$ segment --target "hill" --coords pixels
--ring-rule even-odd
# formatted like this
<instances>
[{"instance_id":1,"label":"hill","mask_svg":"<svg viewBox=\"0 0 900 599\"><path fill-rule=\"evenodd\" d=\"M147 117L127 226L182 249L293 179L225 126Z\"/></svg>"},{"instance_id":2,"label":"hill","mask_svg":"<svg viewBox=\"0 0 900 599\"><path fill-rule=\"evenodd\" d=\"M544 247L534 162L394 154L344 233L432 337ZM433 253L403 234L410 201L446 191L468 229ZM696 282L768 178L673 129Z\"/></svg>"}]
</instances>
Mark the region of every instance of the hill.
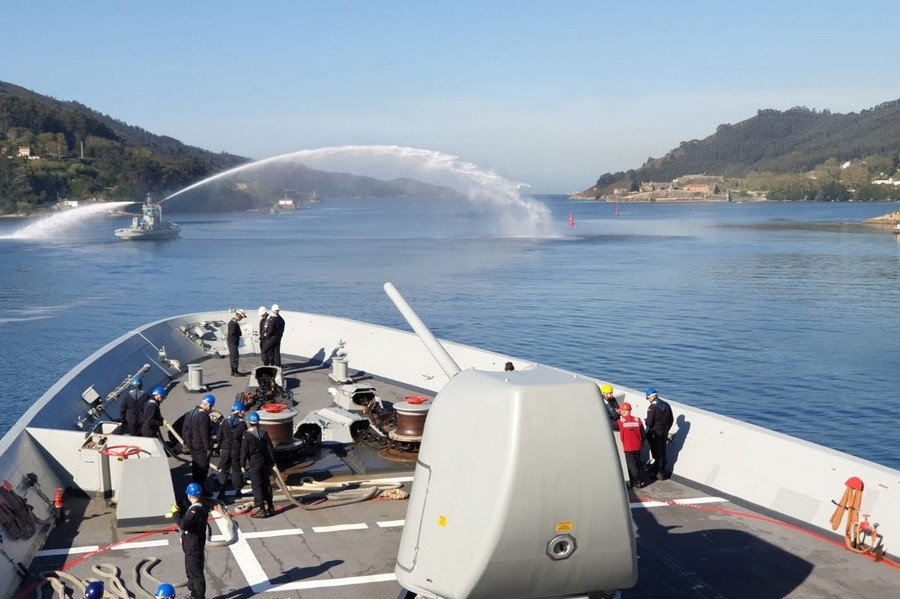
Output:
<instances>
[{"instance_id":1,"label":"hill","mask_svg":"<svg viewBox=\"0 0 900 599\"><path fill-rule=\"evenodd\" d=\"M671 181L698 173L745 180L734 184L754 187L786 196L777 199L894 199L896 190L892 185L872 185L872 181L894 177L897 170L900 145L900 99L858 113L840 114L797 107L784 111L768 109L759 110L756 116L736 124L720 124L715 133L703 139L684 142L661 158L650 158L639 169L602 175L594 186L581 193L586 196L608 195L618 189L639 190L642 182ZM822 191L835 197L821 197Z\"/></svg>"},{"instance_id":2,"label":"hill","mask_svg":"<svg viewBox=\"0 0 900 599\"><path fill-rule=\"evenodd\" d=\"M141 200L149 193L159 199L215 174L247 162L248 158L225 153L215 153L185 144L171 137L156 135L98 112L74 101L61 101L0 80L0 214L28 213L48 208L63 199ZM348 195L359 197L377 197L403 195L452 196L451 190L408 180L384 181L338 173L328 173L301 167L264 178L260 172L253 181L229 182L197 188L170 204L169 212L202 210L221 211L270 207L287 189L293 189L298 198L316 192L319 196Z\"/></svg>"}]
</instances>

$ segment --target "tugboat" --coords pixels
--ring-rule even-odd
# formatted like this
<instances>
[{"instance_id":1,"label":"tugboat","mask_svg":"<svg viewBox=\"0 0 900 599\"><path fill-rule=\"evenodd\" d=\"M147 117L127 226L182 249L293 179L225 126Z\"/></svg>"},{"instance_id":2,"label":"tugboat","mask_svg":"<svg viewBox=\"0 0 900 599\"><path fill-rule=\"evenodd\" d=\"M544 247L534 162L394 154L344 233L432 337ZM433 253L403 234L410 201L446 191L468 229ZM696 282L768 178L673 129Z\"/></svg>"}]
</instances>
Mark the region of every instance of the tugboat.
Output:
<instances>
[{"instance_id":1,"label":"tugboat","mask_svg":"<svg viewBox=\"0 0 900 599\"><path fill-rule=\"evenodd\" d=\"M163 221L161 205L153 202L149 193L142 207L142 216L134 216L130 227L117 229L114 234L122 240L161 240L178 238L180 226L175 223Z\"/></svg>"}]
</instances>

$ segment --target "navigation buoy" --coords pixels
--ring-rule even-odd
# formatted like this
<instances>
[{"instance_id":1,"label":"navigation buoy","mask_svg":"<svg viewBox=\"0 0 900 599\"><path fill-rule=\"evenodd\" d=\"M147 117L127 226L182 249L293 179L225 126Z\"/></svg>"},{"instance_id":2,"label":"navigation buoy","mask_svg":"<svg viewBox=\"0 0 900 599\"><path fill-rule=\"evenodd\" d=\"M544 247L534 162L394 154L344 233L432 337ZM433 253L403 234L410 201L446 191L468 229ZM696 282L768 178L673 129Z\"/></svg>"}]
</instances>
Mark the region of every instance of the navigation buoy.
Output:
<instances>
[{"instance_id":1,"label":"navigation buoy","mask_svg":"<svg viewBox=\"0 0 900 599\"><path fill-rule=\"evenodd\" d=\"M574 221L574 216L572 211L570 210L568 217L568 227L570 228L574 227L575 222Z\"/></svg>"}]
</instances>

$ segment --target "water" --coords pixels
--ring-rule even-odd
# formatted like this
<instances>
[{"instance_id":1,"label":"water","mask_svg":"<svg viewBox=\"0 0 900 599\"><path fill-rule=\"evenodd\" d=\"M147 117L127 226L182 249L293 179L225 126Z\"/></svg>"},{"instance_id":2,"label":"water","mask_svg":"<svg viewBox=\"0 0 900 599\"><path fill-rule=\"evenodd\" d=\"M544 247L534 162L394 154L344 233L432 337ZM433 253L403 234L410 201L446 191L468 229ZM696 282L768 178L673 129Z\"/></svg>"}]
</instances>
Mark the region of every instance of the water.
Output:
<instances>
[{"instance_id":1,"label":"water","mask_svg":"<svg viewBox=\"0 0 900 599\"><path fill-rule=\"evenodd\" d=\"M97 214L87 219L72 218L73 227L14 237L33 222L0 221L0 332L5 346L0 362L0 389L6 408L0 416L0 432L5 432L34 400L86 355L130 329L153 320L180 313L279 303L283 309L318 312L408 328L380 287L392 280L436 335L613 380L633 388L657 387L663 396L769 427L900 469L900 458L889 432L900 426L900 411L894 406L900 375L897 310L900 300L900 246L896 235L858 225L862 219L897 210L896 204L623 204L618 218L612 205L552 197L535 204L552 223L546 236L497 236L498 209L485 210L472 201L355 200L330 201L280 216L262 213L179 215L183 238L171 242L129 243L118 241L112 231L130 220ZM572 209L576 226L564 225Z\"/></svg>"}]
</instances>

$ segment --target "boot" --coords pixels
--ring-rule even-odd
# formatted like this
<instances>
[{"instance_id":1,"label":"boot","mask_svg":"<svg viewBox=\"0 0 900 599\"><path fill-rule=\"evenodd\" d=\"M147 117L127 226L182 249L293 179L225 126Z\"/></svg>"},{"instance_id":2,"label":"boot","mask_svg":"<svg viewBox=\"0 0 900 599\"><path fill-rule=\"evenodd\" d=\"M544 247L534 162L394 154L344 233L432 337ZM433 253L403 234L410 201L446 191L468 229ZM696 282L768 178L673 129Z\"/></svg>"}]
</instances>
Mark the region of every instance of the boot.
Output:
<instances>
[{"instance_id":1,"label":"boot","mask_svg":"<svg viewBox=\"0 0 900 599\"><path fill-rule=\"evenodd\" d=\"M271 515L265 507L261 507L250 517L255 518L267 518Z\"/></svg>"}]
</instances>

